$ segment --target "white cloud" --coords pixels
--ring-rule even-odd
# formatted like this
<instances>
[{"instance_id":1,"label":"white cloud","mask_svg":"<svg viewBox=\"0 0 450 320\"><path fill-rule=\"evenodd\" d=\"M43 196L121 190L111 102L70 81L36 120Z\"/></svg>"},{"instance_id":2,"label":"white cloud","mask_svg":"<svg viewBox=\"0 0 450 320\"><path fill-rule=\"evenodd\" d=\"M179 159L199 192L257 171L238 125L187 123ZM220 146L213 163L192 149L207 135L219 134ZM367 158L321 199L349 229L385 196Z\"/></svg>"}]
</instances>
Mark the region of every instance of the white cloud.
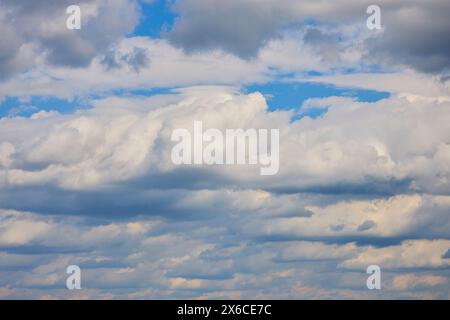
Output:
<instances>
[{"instance_id":1,"label":"white cloud","mask_svg":"<svg viewBox=\"0 0 450 320\"><path fill-rule=\"evenodd\" d=\"M242 94L234 89L218 87L200 87L182 90L178 94L141 100L122 98L95 102L98 107L70 115L49 114L45 117L2 119L0 129L2 147L0 177L11 186L23 186L50 183L67 189L90 188L131 179L144 175L169 174L179 169L170 162L171 132L177 128L192 129L194 121L201 120L205 127L224 128L280 128L280 173L270 179L261 178L256 167L241 166L231 167L211 167L200 169L218 175L219 182L212 178L206 183L212 186L217 185L223 177L248 188L307 190L318 188L350 187L382 192L404 191L446 193L449 185L449 147L450 131L447 125L450 121L449 103L432 100L416 100L394 97L373 103L361 103L348 98L333 98L310 100L305 104L310 107L324 106L329 110L317 119L304 118L292 123L290 119L293 113L289 111L268 112L265 99L260 93Z\"/></svg>"},{"instance_id":2,"label":"white cloud","mask_svg":"<svg viewBox=\"0 0 450 320\"><path fill-rule=\"evenodd\" d=\"M426 268L449 267L450 261L443 256L450 247L450 240L435 240L431 241L423 240L410 240L404 242L400 245L378 248L370 248L364 251L356 258L344 261L340 266L348 268L363 268L372 265L378 265L382 268L390 269L413 268Z\"/></svg>"},{"instance_id":3,"label":"white cloud","mask_svg":"<svg viewBox=\"0 0 450 320\"><path fill-rule=\"evenodd\" d=\"M448 278L442 276L438 276L430 274L419 275L411 274L405 274L397 276L393 279L393 283L392 285L395 289L400 290L408 290L413 289L419 287L432 287L439 286L443 285L448 287Z\"/></svg>"},{"instance_id":4,"label":"white cloud","mask_svg":"<svg viewBox=\"0 0 450 320\"><path fill-rule=\"evenodd\" d=\"M327 83L343 87L347 87L367 89L388 92L400 95L410 99L426 100L428 98L442 102L449 102L450 82L442 82L438 77L432 77L411 71L404 71L395 73L365 73L341 74L317 77L305 78L303 80L323 83Z\"/></svg>"},{"instance_id":5,"label":"white cloud","mask_svg":"<svg viewBox=\"0 0 450 320\"><path fill-rule=\"evenodd\" d=\"M367 236L383 237L400 235L411 230L415 226L416 222L417 212L421 205L423 200L420 196L398 196L386 200L380 199L369 201L344 201L324 207L316 207L308 206L305 208L314 214L310 217L289 217L268 221L259 232L267 236L288 235L292 237L313 237L320 236L324 237ZM430 215L430 219L436 218Z\"/></svg>"}]
</instances>

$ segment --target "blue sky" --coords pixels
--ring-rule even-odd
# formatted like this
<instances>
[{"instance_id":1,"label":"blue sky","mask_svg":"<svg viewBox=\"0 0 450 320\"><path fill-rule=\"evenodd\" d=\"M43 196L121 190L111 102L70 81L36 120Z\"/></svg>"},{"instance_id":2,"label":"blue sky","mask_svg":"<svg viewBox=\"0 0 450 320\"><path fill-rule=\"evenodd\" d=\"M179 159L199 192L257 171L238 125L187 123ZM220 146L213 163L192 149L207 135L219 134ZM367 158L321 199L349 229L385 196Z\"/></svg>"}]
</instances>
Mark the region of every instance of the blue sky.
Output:
<instances>
[{"instance_id":1,"label":"blue sky","mask_svg":"<svg viewBox=\"0 0 450 320\"><path fill-rule=\"evenodd\" d=\"M140 21L133 31L128 37L139 36L150 36L154 38L160 38L160 32L171 28L173 22L177 15L170 9L170 4L165 1L158 0L151 3L141 3L142 7L141 8L142 15Z\"/></svg>"},{"instance_id":2,"label":"blue sky","mask_svg":"<svg viewBox=\"0 0 450 320\"><path fill-rule=\"evenodd\" d=\"M374 90L366 90L346 88L341 88L331 85L316 83L292 83L291 82L274 82L263 84L257 84L245 86L244 90L249 93L254 92L260 92L267 98L267 102L271 110L295 110L301 113L301 106L305 100L313 98L322 98L334 96L342 96L351 97L363 102L374 102L389 97L389 92L381 92ZM4 117L13 116L19 116L28 117L35 113L43 110L48 111L54 110L63 113L72 113L79 109L85 109L90 107L89 102L82 98L69 100L38 96L32 98L27 101L21 101L14 97L8 97L2 102L0 110L0 116ZM157 88L150 90L135 90L127 91L119 90L114 93L117 97L131 94L136 95L140 95L148 97L156 94L160 95L169 92L171 88ZM318 115L316 110L305 114L313 117ZM100 97L90 97L91 99Z\"/></svg>"},{"instance_id":3,"label":"blue sky","mask_svg":"<svg viewBox=\"0 0 450 320\"><path fill-rule=\"evenodd\" d=\"M32 7L25 1L0 3L0 25L4 40L0 46L0 299L178 299L449 299L450 245L450 81L448 0L429 3L385 0L381 8L382 29L370 30L366 25L368 1L294 1L208 0L138 1L130 0L80 0L82 29L67 30L65 8L73 2L44 0ZM177 165L171 158L173 132L178 129L191 131L196 120L219 131L240 128L279 129L279 170L273 176L262 176L258 165ZM65 285L67 265L79 265L82 273L82 290L68 290ZM368 290L366 268L377 264L382 270L382 290ZM403 12L417 12L413 20Z\"/></svg>"}]
</instances>

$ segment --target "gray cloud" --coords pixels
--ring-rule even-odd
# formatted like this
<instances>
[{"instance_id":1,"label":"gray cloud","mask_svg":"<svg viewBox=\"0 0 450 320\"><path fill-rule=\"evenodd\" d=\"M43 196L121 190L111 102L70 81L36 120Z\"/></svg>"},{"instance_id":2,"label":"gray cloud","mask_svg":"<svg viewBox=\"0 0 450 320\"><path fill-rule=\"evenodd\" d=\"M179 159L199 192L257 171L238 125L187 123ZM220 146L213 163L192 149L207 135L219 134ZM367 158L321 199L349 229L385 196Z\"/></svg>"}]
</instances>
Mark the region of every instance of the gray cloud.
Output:
<instances>
[{"instance_id":1,"label":"gray cloud","mask_svg":"<svg viewBox=\"0 0 450 320\"><path fill-rule=\"evenodd\" d=\"M190 0L175 2L174 9L179 15L171 31L166 35L169 40L189 51L221 49L245 58L255 57L264 44L278 35L286 28L297 28L307 21L314 20L335 30L336 34L344 33L349 25L364 30L367 16L366 9L373 2L367 1L312 1L308 0L298 1L268 1L260 2L251 0L239 1L235 0L229 1L210 0L206 1ZM388 67L394 65L405 65L424 72L446 74L450 67L450 43L448 14L450 7L448 1L440 0L427 3L420 1L395 1L387 0L379 3L382 15L382 24L385 29L382 35L370 38L365 44L366 55L364 56L366 63L383 63ZM318 40L309 42L323 52L325 59L336 59L335 48L339 43L335 39L310 32L306 33L306 40ZM371 31L366 30L367 35Z\"/></svg>"},{"instance_id":2,"label":"gray cloud","mask_svg":"<svg viewBox=\"0 0 450 320\"><path fill-rule=\"evenodd\" d=\"M186 1L176 1L172 8L179 16L172 29L166 36L174 43L181 46L189 51L199 50L220 49L234 53L244 58L252 58L256 56L260 48L271 39L281 34L283 29L300 25L308 19L323 19L332 22L345 20L350 18L359 12L365 12L364 4L359 1L339 1L331 3L324 1L313 1L309 0L301 1L289 0L281 2L273 0L265 1L243 0L245 1L233 0L228 1L210 0L205 1L197 0L190 0Z\"/></svg>"},{"instance_id":3,"label":"gray cloud","mask_svg":"<svg viewBox=\"0 0 450 320\"><path fill-rule=\"evenodd\" d=\"M369 40L367 44L368 48L367 57L369 58L373 57L378 58L385 63L403 64L423 72L447 75L450 70L450 31L450 21L447 16L450 12L450 3L447 1L434 1L429 3L414 1L405 3L397 9L384 8L382 5L382 23L385 29L382 36L374 40Z\"/></svg>"},{"instance_id":4,"label":"gray cloud","mask_svg":"<svg viewBox=\"0 0 450 320\"><path fill-rule=\"evenodd\" d=\"M59 1L48 0L44 1L11 1L7 0L1 2L0 26L2 30L2 36L3 40L0 46L0 67L3 76L25 70L33 65L34 59L41 55L45 55L49 63L61 66L80 67L88 65L95 56L108 48L108 46L132 30L138 21L138 7L133 0L112 1L108 0L83 0L76 3L81 6L82 22L82 30L67 30L66 25L66 8L74 2L69 0Z\"/></svg>"},{"instance_id":5,"label":"gray cloud","mask_svg":"<svg viewBox=\"0 0 450 320\"><path fill-rule=\"evenodd\" d=\"M174 43L181 46L188 51L204 50L215 49L215 48L233 52L242 57L247 58L254 57L262 45L276 34L276 30L282 23L273 8L264 4L258 5L254 2L250 1L211 1L192 0L188 1L177 1L173 8L180 13L180 17L176 20L172 30L166 36Z\"/></svg>"},{"instance_id":6,"label":"gray cloud","mask_svg":"<svg viewBox=\"0 0 450 320\"><path fill-rule=\"evenodd\" d=\"M370 220L367 220L362 223L362 224L358 226L357 231L365 231L370 229L376 226L376 223L374 221Z\"/></svg>"},{"instance_id":7,"label":"gray cloud","mask_svg":"<svg viewBox=\"0 0 450 320\"><path fill-rule=\"evenodd\" d=\"M143 68L147 67L150 62L148 51L146 48L137 47L133 47L131 52L121 55L114 49L111 49L107 51L102 60L102 64L103 64L109 69L115 69L120 68L126 65L128 66L136 72L138 72Z\"/></svg>"}]
</instances>

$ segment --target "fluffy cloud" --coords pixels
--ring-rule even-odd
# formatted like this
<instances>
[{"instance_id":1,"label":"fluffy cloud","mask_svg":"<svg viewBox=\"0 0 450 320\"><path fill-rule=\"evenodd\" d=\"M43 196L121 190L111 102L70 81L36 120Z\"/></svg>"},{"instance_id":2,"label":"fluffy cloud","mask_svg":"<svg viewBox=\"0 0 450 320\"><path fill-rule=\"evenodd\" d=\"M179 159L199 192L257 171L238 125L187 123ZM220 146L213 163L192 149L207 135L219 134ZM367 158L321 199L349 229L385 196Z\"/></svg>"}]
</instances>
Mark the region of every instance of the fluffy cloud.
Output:
<instances>
[{"instance_id":1,"label":"fluffy cloud","mask_svg":"<svg viewBox=\"0 0 450 320\"><path fill-rule=\"evenodd\" d=\"M31 186L36 184L47 183L69 189L88 188L128 180L140 176L147 176L149 181L164 176L168 179L177 172L213 174L203 186L214 187L227 181L229 186L236 184L245 187L284 191L290 190L306 191L337 188L359 189L363 192L423 192L447 194L449 184L448 173L450 132L447 125L450 116L448 103L425 99L411 100L397 96L374 103L361 103L348 98L335 98L311 100L305 105L310 108L327 107L328 111L317 119L305 118L291 123L292 111L268 112L265 99L258 93L245 95L227 88L206 87L183 90L179 93L158 99L150 98L147 105L141 108L127 107L128 99L113 101L118 107L103 108L104 102L98 100L96 108L71 115L50 114L28 118L7 118L0 120L2 169L0 173L4 186ZM280 128L280 174L270 178L260 177L256 166L239 166L227 168L216 166L201 168L177 167L170 161L171 133L176 127L192 130L193 122L202 119L205 128ZM170 104L160 106L163 98L170 99Z\"/></svg>"}]
</instances>

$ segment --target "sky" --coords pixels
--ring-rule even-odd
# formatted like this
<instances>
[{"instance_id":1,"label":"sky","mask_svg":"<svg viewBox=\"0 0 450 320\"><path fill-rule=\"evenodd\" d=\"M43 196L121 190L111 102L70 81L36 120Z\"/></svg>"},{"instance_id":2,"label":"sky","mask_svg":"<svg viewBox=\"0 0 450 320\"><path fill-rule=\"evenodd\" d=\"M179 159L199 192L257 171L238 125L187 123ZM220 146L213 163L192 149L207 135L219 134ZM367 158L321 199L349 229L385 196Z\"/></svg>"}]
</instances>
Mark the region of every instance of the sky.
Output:
<instances>
[{"instance_id":1,"label":"sky","mask_svg":"<svg viewBox=\"0 0 450 320\"><path fill-rule=\"evenodd\" d=\"M366 8L375 2L362 0L113 0L0 0L0 299L450 299L450 19L450 1L380 0L381 29L368 29ZM279 129L279 172L272 176L261 176L256 165L176 166L171 159L171 133L178 128L191 128L196 120L213 129L262 128ZM75 4L81 7L81 29L68 30L66 7ZM366 268L372 264L381 268L381 290L368 290ZM78 265L81 270L81 290L67 290L67 266Z\"/></svg>"}]
</instances>

